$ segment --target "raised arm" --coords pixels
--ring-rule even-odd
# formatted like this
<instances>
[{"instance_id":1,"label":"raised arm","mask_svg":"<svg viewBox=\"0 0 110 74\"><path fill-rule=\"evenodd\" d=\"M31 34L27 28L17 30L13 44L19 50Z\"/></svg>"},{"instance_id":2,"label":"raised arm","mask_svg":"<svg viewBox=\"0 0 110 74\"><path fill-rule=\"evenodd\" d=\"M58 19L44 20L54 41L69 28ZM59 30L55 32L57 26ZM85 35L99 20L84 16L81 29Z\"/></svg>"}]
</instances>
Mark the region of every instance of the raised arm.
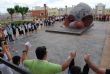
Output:
<instances>
[{"instance_id":1,"label":"raised arm","mask_svg":"<svg viewBox=\"0 0 110 74\"><path fill-rule=\"evenodd\" d=\"M74 52L73 50L71 53L70 51L68 58L67 56L67 60L66 58L64 62L62 65L62 71L63 71L68 68L70 63L72 60L73 59L75 58L76 54L75 50Z\"/></svg>"},{"instance_id":2,"label":"raised arm","mask_svg":"<svg viewBox=\"0 0 110 74\"><path fill-rule=\"evenodd\" d=\"M85 61L93 71L97 74L105 74L106 73L106 69L98 67L97 65L91 62L90 58L90 54L85 54L84 57Z\"/></svg>"},{"instance_id":3,"label":"raised arm","mask_svg":"<svg viewBox=\"0 0 110 74\"><path fill-rule=\"evenodd\" d=\"M8 61L11 61L12 59L12 55L9 49L9 45L5 42L5 44L3 41L2 46L2 47L4 54L6 54L8 58Z\"/></svg>"},{"instance_id":4,"label":"raised arm","mask_svg":"<svg viewBox=\"0 0 110 74\"><path fill-rule=\"evenodd\" d=\"M23 64L23 61L27 59L28 55L28 53L30 46L26 44L25 43L25 48L22 52L21 61Z\"/></svg>"}]
</instances>

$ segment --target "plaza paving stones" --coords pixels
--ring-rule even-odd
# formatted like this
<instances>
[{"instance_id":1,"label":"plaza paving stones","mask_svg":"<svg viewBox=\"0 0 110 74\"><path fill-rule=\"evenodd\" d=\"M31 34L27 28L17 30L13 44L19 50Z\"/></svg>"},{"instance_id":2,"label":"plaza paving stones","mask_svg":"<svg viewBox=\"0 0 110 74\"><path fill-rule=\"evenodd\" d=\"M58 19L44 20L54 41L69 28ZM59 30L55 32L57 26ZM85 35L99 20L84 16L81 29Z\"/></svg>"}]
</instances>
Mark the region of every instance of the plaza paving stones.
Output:
<instances>
[{"instance_id":1,"label":"plaza paving stones","mask_svg":"<svg viewBox=\"0 0 110 74\"><path fill-rule=\"evenodd\" d=\"M110 23L107 28L107 34L104 47L102 57L100 66L104 68L110 68L110 58L109 60L110 54Z\"/></svg>"},{"instance_id":2,"label":"plaza paving stones","mask_svg":"<svg viewBox=\"0 0 110 74\"><path fill-rule=\"evenodd\" d=\"M49 61L56 63L62 64L64 60L67 56L69 51L74 50L78 51L77 52L77 55L75 59L75 61L76 65L81 66L83 69L83 67L85 63L83 57L83 55L87 52L91 53L92 57L92 61L97 64L99 65L101 60L103 47L104 47L105 40L107 33L107 25L110 23L108 22L99 22L95 21L94 24L94 26L89 30L82 35L81 36L71 35L61 34L51 33L45 32L45 28L44 30L40 31L37 33L32 34L31 36L25 37L21 39L14 41L16 42L10 43L11 47L11 49L12 51L12 48L16 48L20 56L22 49L23 51L24 46L23 46L25 42L29 41L32 45L32 46L29 52L29 58L34 58L36 59L35 53L34 52L36 48L36 47L41 46L46 46L48 51L48 56ZM63 71L65 72L59 73L62 74L67 74L67 71ZM89 74L94 74L91 70ZM55 23L60 25L62 23Z\"/></svg>"}]
</instances>

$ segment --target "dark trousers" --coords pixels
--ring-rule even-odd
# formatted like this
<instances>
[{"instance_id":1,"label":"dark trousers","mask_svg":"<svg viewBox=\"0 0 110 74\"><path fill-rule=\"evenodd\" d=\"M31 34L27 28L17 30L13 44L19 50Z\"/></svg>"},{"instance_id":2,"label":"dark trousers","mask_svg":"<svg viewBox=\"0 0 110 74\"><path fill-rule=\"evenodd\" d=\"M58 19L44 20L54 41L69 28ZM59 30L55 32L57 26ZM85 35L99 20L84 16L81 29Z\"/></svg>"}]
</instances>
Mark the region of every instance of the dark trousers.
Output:
<instances>
[{"instance_id":1,"label":"dark trousers","mask_svg":"<svg viewBox=\"0 0 110 74\"><path fill-rule=\"evenodd\" d=\"M8 34L9 40L10 42L13 41L12 35L10 34Z\"/></svg>"},{"instance_id":2,"label":"dark trousers","mask_svg":"<svg viewBox=\"0 0 110 74\"><path fill-rule=\"evenodd\" d=\"M44 26L47 26L47 24L48 23L44 22Z\"/></svg>"},{"instance_id":3,"label":"dark trousers","mask_svg":"<svg viewBox=\"0 0 110 74\"><path fill-rule=\"evenodd\" d=\"M5 36L5 40L8 41L8 36L9 35Z\"/></svg>"}]
</instances>

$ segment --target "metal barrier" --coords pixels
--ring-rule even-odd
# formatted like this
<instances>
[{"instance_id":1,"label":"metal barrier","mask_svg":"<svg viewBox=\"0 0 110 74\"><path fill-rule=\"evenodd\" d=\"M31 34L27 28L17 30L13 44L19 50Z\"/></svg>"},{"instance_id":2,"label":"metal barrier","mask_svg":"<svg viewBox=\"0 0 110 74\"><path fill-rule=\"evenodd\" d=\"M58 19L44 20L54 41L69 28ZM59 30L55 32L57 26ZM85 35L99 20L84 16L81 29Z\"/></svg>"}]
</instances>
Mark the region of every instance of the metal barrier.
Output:
<instances>
[{"instance_id":1,"label":"metal barrier","mask_svg":"<svg viewBox=\"0 0 110 74\"><path fill-rule=\"evenodd\" d=\"M18 72L22 74L31 74L31 73L24 69L22 69L19 67L5 60L1 58L0 57L0 62L4 64Z\"/></svg>"}]
</instances>

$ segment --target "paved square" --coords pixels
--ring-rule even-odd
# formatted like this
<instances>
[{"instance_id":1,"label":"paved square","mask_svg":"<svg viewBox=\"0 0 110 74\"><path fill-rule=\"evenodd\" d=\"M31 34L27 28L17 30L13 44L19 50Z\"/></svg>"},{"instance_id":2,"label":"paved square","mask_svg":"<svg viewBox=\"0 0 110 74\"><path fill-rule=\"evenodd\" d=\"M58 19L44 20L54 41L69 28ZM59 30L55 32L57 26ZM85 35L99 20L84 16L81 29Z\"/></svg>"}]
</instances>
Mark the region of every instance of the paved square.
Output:
<instances>
[{"instance_id":1,"label":"paved square","mask_svg":"<svg viewBox=\"0 0 110 74\"><path fill-rule=\"evenodd\" d=\"M64 60L67 56L69 51L74 50L78 51L77 52L77 55L75 59L76 65L83 67L85 63L84 62L83 57L84 53L88 52L92 54L92 59L96 64L100 64L101 57L102 55L102 51L104 46L105 40L107 33L106 34L107 24L108 26L109 22L94 22L94 26L89 30L82 35L80 36L64 34L52 33L45 32L45 30L41 31L37 33L32 34L31 36L25 37L12 43L10 43L11 47L12 48L16 48L18 51L18 53L22 53L20 52L22 51L24 47L23 46L24 43L28 41L32 44L32 47L29 52L29 58L36 58L34 51L35 51L36 47L41 46L43 45L47 47L48 53L49 61L56 63L62 64ZM66 70L65 72L61 73L62 74L67 74ZM89 74L95 74L91 72L90 72ZM59 24L61 23L56 23Z\"/></svg>"}]
</instances>

